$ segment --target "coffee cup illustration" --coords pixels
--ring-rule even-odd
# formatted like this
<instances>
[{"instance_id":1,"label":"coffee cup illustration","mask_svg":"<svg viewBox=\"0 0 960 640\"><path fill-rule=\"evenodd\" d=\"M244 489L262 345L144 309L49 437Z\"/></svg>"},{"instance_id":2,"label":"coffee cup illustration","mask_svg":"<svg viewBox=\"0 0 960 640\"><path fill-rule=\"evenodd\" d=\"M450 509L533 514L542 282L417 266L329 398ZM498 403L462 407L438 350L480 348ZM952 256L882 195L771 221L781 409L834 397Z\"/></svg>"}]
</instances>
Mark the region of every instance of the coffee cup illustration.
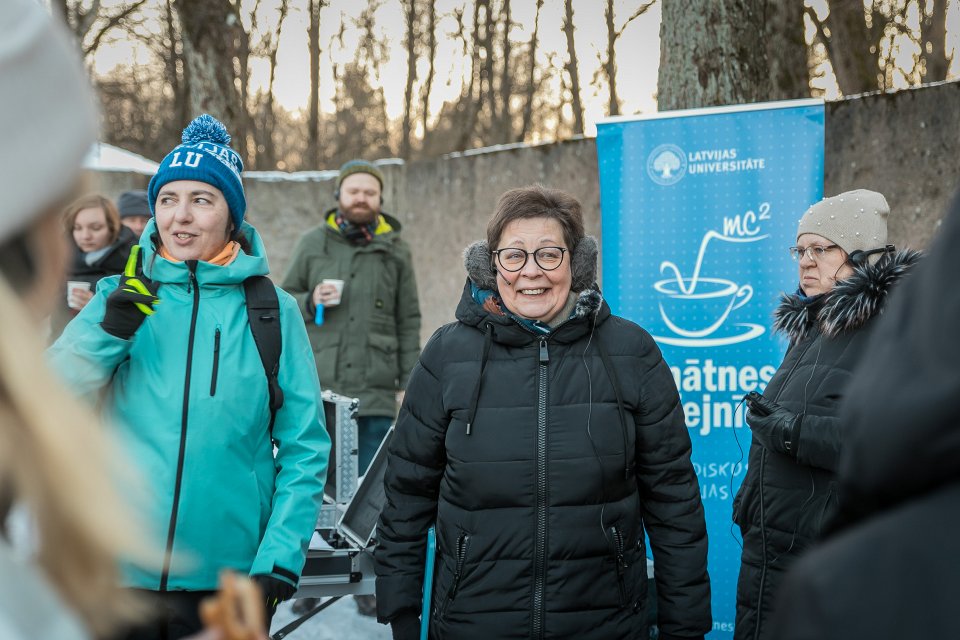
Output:
<instances>
[{"instance_id":1,"label":"coffee cup illustration","mask_svg":"<svg viewBox=\"0 0 960 640\"><path fill-rule=\"evenodd\" d=\"M738 286L736 282L727 279L707 277L682 277L678 276L660 280L654 283L655 290L662 295L659 301L660 314L666 326L677 335L689 338L699 338L711 335L726 321L731 312L747 304L753 295L753 288L749 285Z\"/></svg>"}]
</instances>

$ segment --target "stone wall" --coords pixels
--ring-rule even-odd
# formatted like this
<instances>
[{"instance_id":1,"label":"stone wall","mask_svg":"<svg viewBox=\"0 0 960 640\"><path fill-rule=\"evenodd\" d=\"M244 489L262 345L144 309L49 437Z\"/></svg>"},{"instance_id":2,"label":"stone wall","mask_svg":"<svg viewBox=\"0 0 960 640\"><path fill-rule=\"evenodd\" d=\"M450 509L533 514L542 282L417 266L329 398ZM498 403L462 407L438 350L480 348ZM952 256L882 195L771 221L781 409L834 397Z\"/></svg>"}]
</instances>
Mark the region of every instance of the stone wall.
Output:
<instances>
[{"instance_id":1,"label":"stone wall","mask_svg":"<svg viewBox=\"0 0 960 640\"><path fill-rule=\"evenodd\" d=\"M500 194L509 189L535 182L566 190L582 202L588 233L600 236L599 193L595 140L581 139L542 145L517 145L465 152L427 161L407 163L395 160L377 161L385 176L384 210L396 214L403 224L403 232L413 251L423 314L423 340L442 324L451 320L465 280L460 254L466 245L485 236L485 226ZM890 237L899 246L924 247L932 237L955 186L960 184L960 83L954 82L894 93L871 94L827 104L825 188L826 195L860 187L884 192L891 206ZM333 205L334 171L289 174L252 172L244 175L250 219L264 236L274 277L280 280L298 235L321 222L322 212ZM113 197L126 188L145 187L146 177L111 173L103 176L102 189Z\"/></svg>"}]
</instances>

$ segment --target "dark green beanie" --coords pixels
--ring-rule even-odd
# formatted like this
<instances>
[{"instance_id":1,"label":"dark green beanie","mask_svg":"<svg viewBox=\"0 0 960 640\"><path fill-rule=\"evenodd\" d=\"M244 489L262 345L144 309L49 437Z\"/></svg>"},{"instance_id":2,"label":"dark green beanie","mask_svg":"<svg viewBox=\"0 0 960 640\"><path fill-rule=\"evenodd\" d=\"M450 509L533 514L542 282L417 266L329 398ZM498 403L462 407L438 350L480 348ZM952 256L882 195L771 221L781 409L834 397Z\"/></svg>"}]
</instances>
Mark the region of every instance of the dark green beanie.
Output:
<instances>
[{"instance_id":1,"label":"dark green beanie","mask_svg":"<svg viewBox=\"0 0 960 640\"><path fill-rule=\"evenodd\" d=\"M337 180L336 185L338 191L344 179L350 175L360 173L366 173L371 175L377 179L382 191L384 182L382 173L370 162L365 160L356 159L346 162L341 166Z\"/></svg>"}]
</instances>

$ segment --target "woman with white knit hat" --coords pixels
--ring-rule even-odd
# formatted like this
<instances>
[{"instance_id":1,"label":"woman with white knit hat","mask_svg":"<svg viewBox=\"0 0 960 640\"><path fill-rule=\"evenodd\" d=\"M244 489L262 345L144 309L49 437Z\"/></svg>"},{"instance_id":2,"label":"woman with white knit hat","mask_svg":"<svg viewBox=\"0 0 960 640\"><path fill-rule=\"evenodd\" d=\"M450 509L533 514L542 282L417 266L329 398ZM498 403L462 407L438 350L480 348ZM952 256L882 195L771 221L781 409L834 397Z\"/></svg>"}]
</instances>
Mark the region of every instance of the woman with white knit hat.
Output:
<instances>
[{"instance_id":1,"label":"woman with white knit hat","mask_svg":"<svg viewBox=\"0 0 960 640\"><path fill-rule=\"evenodd\" d=\"M845 431L837 413L854 366L863 353L873 318L881 313L891 288L920 256L912 250L897 252L887 241L888 204L881 193L857 189L822 200L809 208L799 222L796 244L788 250L798 265L799 285L795 293L783 296L775 315L775 329L790 339L785 359L762 393L749 394L746 420L752 434L747 475L734 501L733 516L744 538L738 587L735 639L770 638L768 622L784 572L816 540L836 505L836 471Z\"/></svg>"}]
</instances>

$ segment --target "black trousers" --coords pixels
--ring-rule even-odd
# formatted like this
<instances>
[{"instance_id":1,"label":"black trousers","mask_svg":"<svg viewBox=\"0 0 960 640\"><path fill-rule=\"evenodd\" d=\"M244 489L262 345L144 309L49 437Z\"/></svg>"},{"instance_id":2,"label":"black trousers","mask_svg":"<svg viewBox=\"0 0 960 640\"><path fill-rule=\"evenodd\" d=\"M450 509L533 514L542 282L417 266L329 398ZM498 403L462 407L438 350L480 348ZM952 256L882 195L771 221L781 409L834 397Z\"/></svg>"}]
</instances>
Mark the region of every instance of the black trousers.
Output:
<instances>
[{"instance_id":1,"label":"black trousers","mask_svg":"<svg viewBox=\"0 0 960 640\"><path fill-rule=\"evenodd\" d=\"M162 592L137 589L133 590L146 601L151 612L150 618L137 627L119 636L116 640L177 640L199 632L203 627L199 617L199 607L202 600L215 594L215 591L174 591Z\"/></svg>"},{"instance_id":2,"label":"black trousers","mask_svg":"<svg viewBox=\"0 0 960 640\"><path fill-rule=\"evenodd\" d=\"M135 589L134 591L146 601L151 614L142 624L119 635L115 640L179 640L202 631L203 625L199 616L199 607L203 600L216 594L216 591L173 591L163 592ZM276 608L272 608L266 612L266 622L268 631Z\"/></svg>"}]
</instances>

